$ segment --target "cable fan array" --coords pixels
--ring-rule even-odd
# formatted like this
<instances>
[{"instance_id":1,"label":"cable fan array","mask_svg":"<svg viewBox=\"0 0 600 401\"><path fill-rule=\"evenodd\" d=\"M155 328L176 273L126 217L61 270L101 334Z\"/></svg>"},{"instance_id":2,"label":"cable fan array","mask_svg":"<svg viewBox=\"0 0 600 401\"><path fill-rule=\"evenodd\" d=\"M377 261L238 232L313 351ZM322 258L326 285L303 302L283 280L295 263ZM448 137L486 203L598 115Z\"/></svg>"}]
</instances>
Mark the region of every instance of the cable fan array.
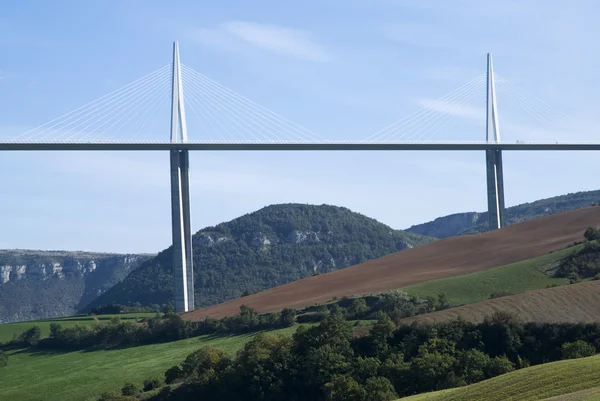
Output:
<instances>
[{"instance_id":1,"label":"cable fan array","mask_svg":"<svg viewBox=\"0 0 600 401\"><path fill-rule=\"evenodd\" d=\"M182 78L188 124L192 115L199 123L201 131L215 135L217 140L224 141L295 142L317 142L325 140L323 138L231 90L187 66L181 64Z\"/></svg>"},{"instance_id":2,"label":"cable fan array","mask_svg":"<svg viewBox=\"0 0 600 401\"><path fill-rule=\"evenodd\" d=\"M12 141L25 142L83 142L129 140L133 140L152 129L161 113L168 116L169 105L171 92L171 63L127 85L72 111L17 136ZM165 132L169 129L166 125Z\"/></svg>"},{"instance_id":3,"label":"cable fan array","mask_svg":"<svg viewBox=\"0 0 600 401\"><path fill-rule=\"evenodd\" d=\"M554 131L558 128L566 128L568 123L568 130L573 130L578 123L577 121L548 104L542 100L512 83L507 79L494 72L497 93L505 97L510 101L504 103L519 106L519 109L527 113L528 116L532 117L547 130Z\"/></svg>"},{"instance_id":4,"label":"cable fan array","mask_svg":"<svg viewBox=\"0 0 600 401\"><path fill-rule=\"evenodd\" d=\"M379 142L420 141L425 141L429 140L446 125L457 116L453 111L463 109L470 106L474 101L480 101L485 100L485 94L486 74L482 74L444 96L438 99L428 103L420 109L366 138L365 141Z\"/></svg>"}]
</instances>

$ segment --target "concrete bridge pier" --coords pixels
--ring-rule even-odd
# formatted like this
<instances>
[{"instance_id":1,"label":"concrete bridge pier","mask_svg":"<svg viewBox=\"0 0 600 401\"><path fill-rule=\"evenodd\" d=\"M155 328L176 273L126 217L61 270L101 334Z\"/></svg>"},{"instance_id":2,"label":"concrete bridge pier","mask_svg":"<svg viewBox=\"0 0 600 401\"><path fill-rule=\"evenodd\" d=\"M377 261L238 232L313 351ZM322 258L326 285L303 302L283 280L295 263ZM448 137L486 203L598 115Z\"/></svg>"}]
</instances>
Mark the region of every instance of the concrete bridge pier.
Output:
<instances>
[{"instance_id":1,"label":"concrete bridge pier","mask_svg":"<svg viewBox=\"0 0 600 401\"><path fill-rule=\"evenodd\" d=\"M189 150L170 150L170 167L171 189L173 253L173 271L175 308L175 312L185 312L194 310L194 289L193 256L189 184ZM171 134L171 143L187 143L187 134L184 103L179 54L178 43L174 41L173 60Z\"/></svg>"}]
</instances>

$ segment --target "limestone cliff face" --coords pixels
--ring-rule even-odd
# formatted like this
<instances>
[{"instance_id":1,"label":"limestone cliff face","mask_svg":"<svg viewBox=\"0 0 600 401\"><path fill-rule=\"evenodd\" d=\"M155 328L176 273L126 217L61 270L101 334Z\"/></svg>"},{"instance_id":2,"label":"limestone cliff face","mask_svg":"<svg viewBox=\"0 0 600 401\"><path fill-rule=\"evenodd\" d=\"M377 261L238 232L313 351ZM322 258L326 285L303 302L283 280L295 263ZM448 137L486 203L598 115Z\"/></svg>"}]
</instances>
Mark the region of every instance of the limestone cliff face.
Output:
<instances>
[{"instance_id":1,"label":"limestone cliff face","mask_svg":"<svg viewBox=\"0 0 600 401\"><path fill-rule=\"evenodd\" d=\"M86 304L126 277L129 273L151 257L150 255L126 255L80 252L13 250L0 250L0 323L73 315L81 304Z\"/></svg>"}]
</instances>

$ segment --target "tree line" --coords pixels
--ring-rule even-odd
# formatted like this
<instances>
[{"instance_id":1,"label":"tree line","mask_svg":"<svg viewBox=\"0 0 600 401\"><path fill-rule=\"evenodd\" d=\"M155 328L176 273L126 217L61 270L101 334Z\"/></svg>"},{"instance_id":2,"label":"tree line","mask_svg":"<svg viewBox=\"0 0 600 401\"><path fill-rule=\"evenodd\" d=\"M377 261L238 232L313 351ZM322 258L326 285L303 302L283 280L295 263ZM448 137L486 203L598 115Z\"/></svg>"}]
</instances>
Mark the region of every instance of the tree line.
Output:
<instances>
[{"instance_id":1,"label":"tree line","mask_svg":"<svg viewBox=\"0 0 600 401\"><path fill-rule=\"evenodd\" d=\"M521 324L510 314L499 312L489 317L479 325L459 319L451 322L432 324L414 324L396 326L388 314L379 311L377 321L366 335L357 335L348 321L339 313L330 314L320 324L309 327L301 324L293 336L260 332L233 356L213 347L204 347L188 355L183 362L168 369L161 380L145 387L162 388L148 399L173 401L203 399L218 401L297 401L304 400L327 401L391 401L403 396L466 385L529 366L553 361L594 355L600 348L600 324ZM142 388L132 382L124 385L122 395L103 394L101 400L124 400Z\"/></svg>"}]
</instances>

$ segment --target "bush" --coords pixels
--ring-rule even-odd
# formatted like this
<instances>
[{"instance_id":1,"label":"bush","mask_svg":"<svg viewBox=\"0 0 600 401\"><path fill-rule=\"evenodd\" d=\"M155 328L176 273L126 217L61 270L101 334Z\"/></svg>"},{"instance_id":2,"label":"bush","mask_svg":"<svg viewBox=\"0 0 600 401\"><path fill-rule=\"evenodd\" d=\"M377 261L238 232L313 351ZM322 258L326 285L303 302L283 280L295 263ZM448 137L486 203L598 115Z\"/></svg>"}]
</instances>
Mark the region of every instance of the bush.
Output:
<instances>
[{"instance_id":1,"label":"bush","mask_svg":"<svg viewBox=\"0 0 600 401\"><path fill-rule=\"evenodd\" d=\"M143 391L145 392L153 390L159 388L162 384L160 379L158 378L153 378L145 380L144 379L143 387Z\"/></svg>"},{"instance_id":2,"label":"bush","mask_svg":"<svg viewBox=\"0 0 600 401\"><path fill-rule=\"evenodd\" d=\"M175 365L168 369L165 373L165 382L166 384L170 384L178 380L183 378L183 372L180 366L179 365Z\"/></svg>"},{"instance_id":3,"label":"bush","mask_svg":"<svg viewBox=\"0 0 600 401\"><path fill-rule=\"evenodd\" d=\"M34 326L22 333L19 337L19 341L29 346L34 346L38 344L41 338L41 330L39 326Z\"/></svg>"},{"instance_id":4,"label":"bush","mask_svg":"<svg viewBox=\"0 0 600 401\"><path fill-rule=\"evenodd\" d=\"M140 386L139 386L134 383L126 383L121 390L121 394L124 396L133 396L141 392L141 390Z\"/></svg>"},{"instance_id":5,"label":"bush","mask_svg":"<svg viewBox=\"0 0 600 401\"><path fill-rule=\"evenodd\" d=\"M579 340L575 342L568 342L563 344L561 348L562 355L563 359L572 359L592 356L595 355L596 351L595 347L588 343L582 340Z\"/></svg>"},{"instance_id":6,"label":"bush","mask_svg":"<svg viewBox=\"0 0 600 401\"><path fill-rule=\"evenodd\" d=\"M600 230L597 229L593 227L588 227L584 233L585 240L592 241L600 239Z\"/></svg>"}]
</instances>

